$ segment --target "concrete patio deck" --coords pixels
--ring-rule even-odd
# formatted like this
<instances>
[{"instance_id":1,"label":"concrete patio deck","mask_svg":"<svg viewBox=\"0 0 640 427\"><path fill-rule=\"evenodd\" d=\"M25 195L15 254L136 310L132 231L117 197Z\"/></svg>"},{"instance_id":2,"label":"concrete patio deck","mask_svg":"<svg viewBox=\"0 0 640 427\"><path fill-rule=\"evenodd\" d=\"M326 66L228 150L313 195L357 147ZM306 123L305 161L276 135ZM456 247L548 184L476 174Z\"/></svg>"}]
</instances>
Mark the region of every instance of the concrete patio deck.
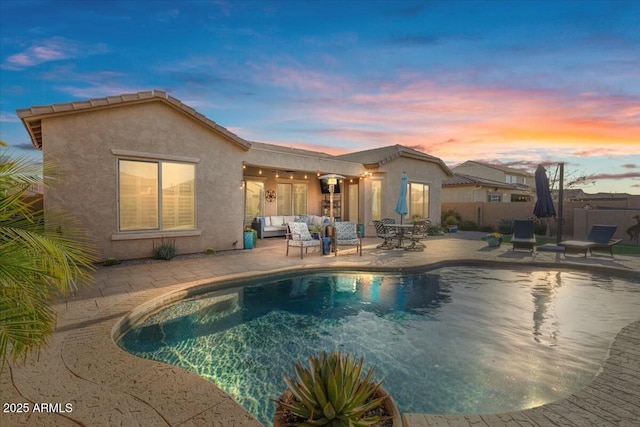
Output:
<instances>
[{"instance_id":1,"label":"concrete patio deck","mask_svg":"<svg viewBox=\"0 0 640 427\"><path fill-rule=\"evenodd\" d=\"M285 257L285 241L278 238L260 240L257 249L175 260L98 268L94 275L95 285L56 305L58 319L56 332L50 337L48 347L24 366L6 368L0 377L1 403L0 426L181 426L260 427L259 423L221 390L196 375L171 366L135 357L119 349L113 341L113 331L123 317L144 303L193 286L225 279L290 270L329 267L362 268L401 268L462 262L503 263L507 266L523 264L544 267L606 270L611 269L639 274L640 258L627 256L599 256L565 255L549 252L512 252L510 244L499 248L489 248L473 234L461 234L429 239L425 252L387 251L376 249L377 239L365 238L362 258L347 248L337 257L311 253L302 260L297 256ZM404 414L405 426L640 426L640 313L638 320L624 328L616 337L597 377L586 388L558 401L536 408L503 414L458 416ZM29 403L28 413L7 413L8 404ZM54 405L55 413L39 411L43 403Z\"/></svg>"}]
</instances>

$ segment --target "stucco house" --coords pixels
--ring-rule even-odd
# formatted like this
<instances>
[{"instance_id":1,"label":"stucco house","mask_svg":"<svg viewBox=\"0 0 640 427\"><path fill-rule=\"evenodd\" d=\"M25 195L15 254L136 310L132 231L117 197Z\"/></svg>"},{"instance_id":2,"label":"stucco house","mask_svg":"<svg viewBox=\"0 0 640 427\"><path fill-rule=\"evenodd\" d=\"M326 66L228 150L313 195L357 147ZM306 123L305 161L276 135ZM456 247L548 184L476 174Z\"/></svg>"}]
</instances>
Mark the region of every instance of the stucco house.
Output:
<instances>
[{"instance_id":1,"label":"stucco house","mask_svg":"<svg viewBox=\"0 0 640 427\"><path fill-rule=\"evenodd\" d=\"M455 202L489 202L493 203L524 202L530 202L535 200L535 184L534 175L524 170L504 166L496 164L473 161L467 161L451 169L455 175L443 182L442 203Z\"/></svg>"},{"instance_id":2,"label":"stucco house","mask_svg":"<svg viewBox=\"0 0 640 427\"><path fill-rule=\"evenodd\" d=\"M44 211L61 210L70 211L90 234L103 258L131 259L149 257L153 246L163 239L173 240L179 253L196 253L211 248L217 250L242 249L242 230L258 215L322 215L327 200L317 176L328 173L342 174L341 192L334 195L340 210L336 218L364 223L368 233L373 233L372 220L392 215L402 171L409 173L409 211L439 221L442 180L453 176L450 169L438 158L399 145L338 156L245 140L164 92L153 90L98 99L22 109L17 111L36 148L43 151L44 163L54 165L57 178L49 182L44 192Z\"/></svg>"}]
</instances>

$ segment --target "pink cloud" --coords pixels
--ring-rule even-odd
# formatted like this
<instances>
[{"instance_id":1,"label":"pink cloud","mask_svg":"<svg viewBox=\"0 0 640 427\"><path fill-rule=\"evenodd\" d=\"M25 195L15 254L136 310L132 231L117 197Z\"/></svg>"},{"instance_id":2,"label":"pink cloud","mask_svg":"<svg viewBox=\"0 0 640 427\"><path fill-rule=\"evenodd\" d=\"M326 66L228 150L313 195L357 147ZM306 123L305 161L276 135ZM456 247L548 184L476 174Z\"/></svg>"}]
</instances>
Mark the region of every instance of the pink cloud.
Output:
<instances>
[{"instance_id":1,"label":"pink cloud","mask_svg":"<svg viewBox=\"0 0 640 427\"><path fill-rule=\"evenodd\" d=\"M60 37L56 37L46 40L40 41L21 52L9 56L1 68L14 70L18 70L38 65L43 63L73 58L106 52L108 49L104 44L97 44L90 46L83 46L82 43Z\"/></svg>"},{"instance_id":2,"label":"pink cloud","mask_svg":"<svg viewBox=\"0 0 640 427\"><path fill-rule=\"evenodd\" d=\"M508 89L493 87L461 86L442 86L428 80L388 83L377 90L357 91L353 88L363 86L338 81L339 91L329 75L316 74L309 79L307 73L292 70L279 76L284 80L313 92L324 90L331 96L327 102L309 103L305 115L318 128L325 127L335 140L361 145L378 146L398 143L410 146L421 146L426 151L437 156L453 160L470 159L472 153L482 153L487 157L506 157L515 152L525 159L540 159L540 153L564 155L570 153L583 156L622 155L639 152L637 137L640 133L637 103L636 98L614 97L600 97L593 94L584 94L577 97L550 91Z\"/></svg>"}]
</instances>

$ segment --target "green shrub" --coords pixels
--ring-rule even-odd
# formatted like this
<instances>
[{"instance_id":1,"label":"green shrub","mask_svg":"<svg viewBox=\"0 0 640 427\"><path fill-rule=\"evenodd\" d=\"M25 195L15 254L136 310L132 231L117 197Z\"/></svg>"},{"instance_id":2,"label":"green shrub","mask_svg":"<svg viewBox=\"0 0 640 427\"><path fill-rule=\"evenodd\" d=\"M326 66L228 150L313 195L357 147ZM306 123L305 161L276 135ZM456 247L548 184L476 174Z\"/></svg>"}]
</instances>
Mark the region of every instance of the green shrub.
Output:
<instances>
[{"instance_id":1,"label":"green shrub","mask_svg":"<svg viewBox=\"0 0 640 427\"><path fill-rule=\"evenodd\" d=\"M380 421L380 416L366 417L366 413L381 406L386 396L376 396L381 384L372 379L374 368L369 369L364 378L360 378L363 368L363 359L358 360L354 357L337 352L328 353L324 352L318 356L309 356L309 370L299 363L295 365L296 380L285 376L284 380L293 396L291 400L286 402L282 399L278 402L282 407L301 420L297 425L329 426L334 427L348 426L359 427L369 426Z\"/></svg>"},{"instance_id":2,"label":"green shrub","mask_svg":"<svg viewBox=\"0 0 640 427\"><path fill-rule=\"evenodd\" d=\"M445 235L445 231L442 226L433 224L427 227L427 235L430 236L443 236Z\"/></svg>"},{"instance_id":3,"label":"green shrub","mask_svg":"<svg viewBox=\"0 0 640 427\"><path fill-rule=\"evenodd\" d=\"M214 255L216 254L216 250L212 248L207 248L204 253L207 255Z\"/></svg>"},{"instance_id":4,"label":"green shrub","mask_svg":"<svg viewBox=\"0 0 640 427\"><path fill-rule=\"evenodd\" d=\"M534 233L537 235L546 235L547 226L546 222L537 218L535 219L534 220Z\"/></svg>"},{"instance_id":5,"label":"green shrub","mask_svg":"<svg viewBox=\"0 0 640 427\"><path fill-rule=\"evenodd\" d=\"M514 227L514 223L515 219L513 218L505 218L500 221L500 222L498 226L498 229L500 233L505 234L513 234Z\"/></svg>"},{"instance_id":6,"label":"green shrub","mask_svg":"<svg viewBox=\"0 0 640 427\"><path fill-rule=\"evenodd\" d=\"M103 263L103 266L111 266L120 264L120 261L113 257L108 257L110 258L106 258Z\"/></svg>"},{"instance_id":7,"label":"green shrub","mask_svg":"<svg viewBox=\"0 0 640 427\"><path fill-rule=\"evenodd\" d=\"M153 259L164 260L170 260L175 257L176 253L175 240L166 241L163 239L160 245L156 246L154 241L154 247L153 245L152 255Z\"/></svg>"},{"instance_id":8,"label":"green shrub","mask_svg":"<svg viewBox=\"0 0 640 427\"><path fill-rule=\"evenodd\" d=\"M441 214L441 222L442 222L448 225L455 225L459 223L462 219L461 215L454 209L449 209Z\"/></svg>"},{"instance_id":9,"label":"green shrub","mask_svg":"<svg viewBox=\"0 0 640 427\"><path fill-rule=\"evenodd\" d=\"M463 231L474 231L478 230L478 226L475 222L468 220L463 220L458 224L458 228Z\"/></svg>"},{"instance_id":10,"label":"green shrub","mask_svg":"<svg viewBox=\"0 0 640 427\"><path fill-rule=\"evenodd\" d=\"M457 225L459 222L459 221L455 216L451 215L447 217L446 217L444 222L445 222L446 225L451 226Z\"/></svg>"}]
</instances>

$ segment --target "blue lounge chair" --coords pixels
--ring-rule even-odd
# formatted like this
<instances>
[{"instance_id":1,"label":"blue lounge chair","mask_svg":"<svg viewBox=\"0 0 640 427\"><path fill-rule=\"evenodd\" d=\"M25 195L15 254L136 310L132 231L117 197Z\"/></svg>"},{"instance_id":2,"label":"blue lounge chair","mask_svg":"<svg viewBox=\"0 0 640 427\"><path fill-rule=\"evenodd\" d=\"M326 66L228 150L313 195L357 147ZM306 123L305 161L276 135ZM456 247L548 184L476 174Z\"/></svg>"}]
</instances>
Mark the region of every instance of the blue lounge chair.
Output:
<instances>
[{"instance_id":1,"label":"blue lounge chair","mask_svg":"<svg viewBox=\"0 0 640 427\"><path fill-rule=\"evenodd\" d=\"M524 220L516 219L514 222L514 231L511 240L513 247L513 252L517 249L525 249L530 250L533 252L536 244L536 240L534 232L534 227L533 220Z\"/></svg>"},{"instance_id":2,"label":"blue lounge chair","mask_svg":"<svg viewBox=\"0 0 640 427\"><path fill-rule=\"evenodd\" d=\"M592 254L593 249L608 249L613 258L612 247L620 242L622 239L612 239L618 227L614 225L599 225L597 224L592 226L592 227L585 241L577 240L569 240L560 242L559 245L564 247L566 250L584 252L587 257L587 251Z\"/></svg>"}]
</instances>

